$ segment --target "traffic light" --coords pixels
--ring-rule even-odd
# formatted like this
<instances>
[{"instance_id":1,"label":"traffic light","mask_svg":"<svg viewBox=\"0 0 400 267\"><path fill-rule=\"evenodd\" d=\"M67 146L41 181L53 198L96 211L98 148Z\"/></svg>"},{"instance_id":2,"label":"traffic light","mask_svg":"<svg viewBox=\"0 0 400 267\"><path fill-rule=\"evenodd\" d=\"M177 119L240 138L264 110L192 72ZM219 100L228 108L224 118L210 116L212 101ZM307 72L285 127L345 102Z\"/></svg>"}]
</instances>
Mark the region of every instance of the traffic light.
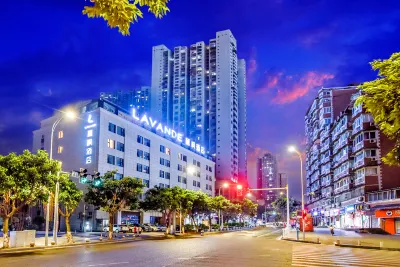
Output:
<instances>
[{"instance_id":1,"label":"traffic light","mask_svg":"<svg viewBox=\"0 0 400 267\"><path fill-rule=\"evenodd\" d=\"M239 184L237 186L237 196L243 196L243 186Z\"/></svg>"},{"instance_id":2,"label":"traffic light","mask_svg":"<svg viewBox=\"0 0 400 267\"><path fill-rule=\"evenodd\" d=\"M96 188L97 187L101 186L102 182L100 177L100 173L99 172L95 172L92 177L93 179L93 184Z\"/></svg>"},{"instance_id":3,"label":"traffic light","mask_svg":"<svg viewBox=\"0 0 400 267\"><path fill-rule=\"evenodd\" d=\"M81 168L80 167L79 173L79 177L80 183L84 184L88 182L87 175L87 169Z\"/></svg>"}]
</instances>

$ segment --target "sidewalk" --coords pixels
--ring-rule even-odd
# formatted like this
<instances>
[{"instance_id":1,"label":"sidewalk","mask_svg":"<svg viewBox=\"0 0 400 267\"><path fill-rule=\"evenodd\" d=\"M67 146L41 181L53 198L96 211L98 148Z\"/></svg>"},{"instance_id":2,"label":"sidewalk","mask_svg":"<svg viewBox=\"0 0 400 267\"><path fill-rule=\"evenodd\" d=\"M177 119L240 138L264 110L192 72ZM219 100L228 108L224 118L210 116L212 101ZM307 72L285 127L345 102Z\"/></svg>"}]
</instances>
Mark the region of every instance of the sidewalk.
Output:
<instances>
[{"instance_id":1,"label":"sidewalk","mask_svg":"<svg viewBox=\"0 0 400 267\"><path fill-rule=\"evenodd\" d=\"M379 247L381 242L383 242L383 247L390 248L400 248L400 236L386 235L381 235L363 234L357 233L353 231L348 231L337 229L335 229L335 235L331 236L329 229L315 229L315 232L306 232L305 235L306 236L305 241L317 241L318 237L321 244L332 245L338 240L340 240L340 244L347 245L358 245L359 240L362 246L370 246ZM292 230L287 237L292 239L296 239L296 231ZM299 232L299 239L302 240L302 232Z\"/></svg>"}]
</instances>

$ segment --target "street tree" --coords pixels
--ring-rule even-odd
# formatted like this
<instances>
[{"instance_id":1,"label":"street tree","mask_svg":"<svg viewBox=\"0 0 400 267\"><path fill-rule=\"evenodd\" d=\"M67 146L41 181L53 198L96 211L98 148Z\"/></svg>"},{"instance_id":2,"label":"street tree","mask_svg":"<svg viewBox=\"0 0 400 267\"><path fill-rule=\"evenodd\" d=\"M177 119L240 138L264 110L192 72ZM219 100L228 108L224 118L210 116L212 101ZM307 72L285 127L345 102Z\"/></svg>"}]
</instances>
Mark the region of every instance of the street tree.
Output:
<instances>
[{"instance_id":1,"label":"street tree","mask_svg":"<svg viewBox=\"0 0 400 267\"><path fill-rule=\"evenodd\" d=\"M108 212L109 216L109 228L108 239L112 239L113 234L114 214L124 209L135 209L138 207L139 197L142 192L144 185L140 179L129 177L125 177L119 180L115 178L116 171L111 171L104 174L100 179L101 183L93 183L89 184L87 193L85 195L85 201L104 211Z\"/></svg>"},{"instance_id":2,"label":"street tree","mask_svg":"<svg viewBox=\"0 0 400 267\"><path fill-rule=\"evenodd\" d=\"M232 220L236 220L240 213L241 215L242 211L242 208L240 204L234 203L228 201L227 205L228 206L223 209L223 215L226 220L227 221Z\"/></svg>"},{"instance_id":3,"label":"street tree","mask_svg":"<svg viewBox=\"0 0 400 267\"><path fill-rule=\"evenodd\" d=\"M378 70L378 76L375 80L363 83L360 87L361 91L361 95L357 100L355 105L359 105L362 104L373 117L375 123L386 137L394 141L394 145L392 148L383 158L384 163L391 165L400 165L400 66L400 52L391 55L390 59L382 60L375 60L370 63L374 71Z\"/></svg>"},{"instance_id":4,"label":"street tree","mask_svg":"<svg viewBox=\"0 0 400 267\"><path fill-rule=\"evenodd\" d=\"M78 206L83 196L83 191L79 190L76 184L72 181L70 179L68 175L63 175L60 179L59 201L62 205L59 207L59 211L60 215L64 217L65 219L67 235L67 243L73 243L73 239L71 231L70 222L70 218L73 213Z\"/></svg>"},{"instance_id":5,"label":"street tree","mask_svg":"<svg viewBox=\"0 0 400 267\"><path fill-rule=\"evenodd\" d=\"M147 190L144 200L140 204L140 208L146 211L152 210L161 212L165 216L166 222L166 234L170 234L171 216L175 211L179 210L180 204L180 200L184 193L182 188L178 187L168 188L164 188L157 187Z\"/></svg>"},{"instance_id":6,"label":"street tree","mask_svg":"<svg viewBox=\"0 0 400 267\"><path fill-rule=\"evenodd\" d=\"M252 217L256 216L258 204L252 202L250 199L244 198L243 200L239 202L242 211L240 215L240 221L246 216Z\"/></svg>"},{"instance_id":7,"label":"street tree","mask_svg":"<svg viewBox=\"0 0 400 267\"><path fill-rule=\"evenodd\" d=\"M220 212L228 206L229 206L229 202L225 197L221 196L217 196L213 197L209 197L208 200L208 212L209 226L211 231L211 216L213 213L217 213L221 214ZM221 218L218 219L221 220Z\"/></svg>"},{"instance_id":8,"label":"street tree","mask_svg":"<svg viewBox=\"0 0 400 267\"><path fill-rule=\"evenodd\" d=\"M22 154L18 155L13 152L5 156L0 155L0 215L3 221L3 248L9 248L9 237L8 232L10 219L22 209L26 205L31 204L37 200L46 201L50 190L55 186L56 174L60 169L60 165L57 161L49 159L48 154L44 151L40 150L35 154L25 150Z\"/></svg>"},{"instance_id":9,"label":"street tree","mask_svg":"<svg viewBox=\"0 0 400 267\"><path fill-rule=\"evenodd\" d=\"M285 195L280 195L272 204L273 207L275 211L282 219L286 218L287 210L287 196ZM298 201L292 198L290 198L289 201L289 210L290 214L291 214L299 209L301 209L301 202Z\"/></svg>"},{"instance_id":10,"label":"street tree","mask_svg":"<svg viewBox=\"0 0 400 267\"><path fill-rule=\"evenodd\" d=\"M140 8L147 7L149 12L155 15L156 18L161 18L166 15L169 10L167 6L168 0L89 0L92 4L84 7L82 13L90 18L103 18L111 29L117 27L119 31L122 35L129 35L131 31L129 31L131 24L138 22L139 18L143 18L143 12Z\"/></svg>"},{"instance_id":11,"label":"street tree","mask_svg":"<svg viewBox=\"0 0 400 267\"><path fill-rule=\"evenodd\" d=\"M198 226L199 226L195 217L200 215L207 214L209 211L209 196L203 192L201 191L195 191L194 194L195 194L192 208L189 212L189 216L193 223L197 231Z\"/></svg>"},{"instance_id":12,"label":"street tree","mask_svg":"<svg viewBox=\"0 0 400 267\"><path fill-rule=\"evenodd\" d=\"M181 211L182 217L180 220L184 219L189 213L192 210L194 201L196 198L196 196L195 191L191 190L183 190L183 192L182 196L180 200L180 207L179 207ZM184 235L185 232L185 227L181 227L183 228L181 230ZM182 224L183 226L183 221Z\"/></svg>"}]
</instances>

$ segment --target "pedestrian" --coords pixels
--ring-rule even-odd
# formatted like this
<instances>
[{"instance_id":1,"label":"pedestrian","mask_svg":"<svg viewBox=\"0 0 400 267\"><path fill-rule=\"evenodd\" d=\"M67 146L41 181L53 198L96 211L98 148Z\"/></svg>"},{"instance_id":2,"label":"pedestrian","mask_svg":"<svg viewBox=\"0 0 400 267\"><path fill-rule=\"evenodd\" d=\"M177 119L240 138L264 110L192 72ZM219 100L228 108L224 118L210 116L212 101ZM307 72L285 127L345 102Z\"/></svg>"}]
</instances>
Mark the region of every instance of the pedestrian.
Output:
<instances>
[{"instance_id":1,"label":"pedestrian","mask_svg":"<svg viewBox=\"0 0 400 267\"><path fill-rule=\"evenodd\" d=\"M333 237L334 234L334 228L332 224L330 227L330 232Z\"/></svg>"}]
</instances>

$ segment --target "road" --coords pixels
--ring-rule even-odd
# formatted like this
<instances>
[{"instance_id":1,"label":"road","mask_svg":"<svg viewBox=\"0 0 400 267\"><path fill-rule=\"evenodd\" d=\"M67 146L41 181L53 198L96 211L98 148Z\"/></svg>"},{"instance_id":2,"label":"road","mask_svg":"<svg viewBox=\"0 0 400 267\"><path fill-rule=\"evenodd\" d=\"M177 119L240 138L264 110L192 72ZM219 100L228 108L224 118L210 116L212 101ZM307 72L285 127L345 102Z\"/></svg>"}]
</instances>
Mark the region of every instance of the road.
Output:
<instances>
[{"instance_id":1,"label":"road","mask_svg":"<svg viewBox=\"0 0 400 267\"><path fill-rule=\"evenodd\" d=\"M377 251L343 248L337 248L332 246L305 244L277 240L280 234L280 230L274 229L267 229L258 231L246 231L206 236L199 236L182 239L173 239L157 241L146 241L118 244L107 244L95 246L89 246L83 245L79 247L58 249L0 256L0 266L26 267L31 266L50 266L54 267L61 266L108 267L149 266L153 267L172 266L188 266L192 267L199 266L203 267L208 266L214 267L227 266L255 266L325 266L399 266L400 252Z\"/></svg>"}]
</instances>

